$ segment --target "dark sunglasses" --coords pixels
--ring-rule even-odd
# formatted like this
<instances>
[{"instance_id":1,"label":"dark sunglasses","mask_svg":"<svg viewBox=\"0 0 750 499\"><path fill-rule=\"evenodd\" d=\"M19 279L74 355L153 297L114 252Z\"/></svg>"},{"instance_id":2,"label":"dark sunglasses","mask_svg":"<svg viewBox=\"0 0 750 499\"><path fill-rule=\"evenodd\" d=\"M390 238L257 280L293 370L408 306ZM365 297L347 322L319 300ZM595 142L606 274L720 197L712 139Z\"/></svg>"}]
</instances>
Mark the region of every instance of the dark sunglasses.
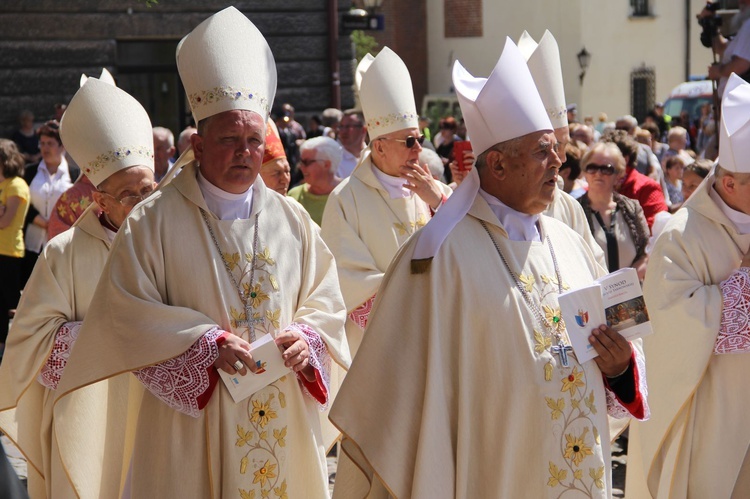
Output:
<instances>
[{"instance_id":1,"label":"dark sunglasses","mask_svg":"<svg viewBox=\"0 0 750 499\"><path fill-rule=\"evenodd\" d=\"M585 169L586 173L590 174L594 174L598 172L602 173L603 175L610 176L614 174L615 170L614 166L610 164L602 165L592 164L588 164Z\"/></svg>"},{"instance_id":2,"label":"dark sunglasses","mask_svg":"<svg viewBox=\"0 0 750 499\"><path fill-rule=\"evenodd\" d=\"M422 145L425 139L425 135L421 135L417 137L413 136L410 136L405 139L385 138L380 139L383 140L391 140L405 143L406 149L410 149L414 147L417 142Z\"/></svg>"}]
</instances>

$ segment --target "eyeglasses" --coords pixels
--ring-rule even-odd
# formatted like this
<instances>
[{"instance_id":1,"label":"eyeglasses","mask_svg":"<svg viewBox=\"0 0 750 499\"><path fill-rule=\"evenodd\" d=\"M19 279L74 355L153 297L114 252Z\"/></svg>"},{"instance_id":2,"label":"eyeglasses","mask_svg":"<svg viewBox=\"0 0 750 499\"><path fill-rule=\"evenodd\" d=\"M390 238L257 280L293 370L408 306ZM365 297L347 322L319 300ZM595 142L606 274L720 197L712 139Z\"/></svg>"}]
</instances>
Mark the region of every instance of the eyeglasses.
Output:
<instances>
[{"instance_id":1,"label":"eyeglasses","mask_svg":"<svg viewBox=\"0 0 750 499\"><path fill-rule=\"evenodd\" d=\"M585 169L585 172L592 175L598 172L602 173L603 175L610 176L615 173L615 167L610 164L602 165L592 164L588 164Z\"/></svg>"},{"instance_id":2,"label":"eyeglasses","mask_svg":"<svg viewBox=\"0 0 750 499\"><path fill-rule=\"evenodd\" d=\"M348 129L361 128L364 126L361 124L350 124L348 125L339 125L338 129Z\"/></svg>"},{"instance_id":3,"label":"eyeglasses","mask_svg":"<svg viewBox=\"0 0 750 499\"><path fill-rule=\"evenodd\" d=\"M109 196L120 204L125 207L132 207L148 197L154 192L154 188L149 190L138 195L131 195L125 196L118 198L104 191L99 190L100 193Z\"/></svg>"},{"instance_id":4,"label":"eyeglasses","mask_svg":"<svg viewBox=\"0 0 750 499\"><path fill-rule=\"evenodd\" d=\"M383 137L378 140L390 140L404 143L407 149L410 149L414 147L416 143L422 145L425 139L425 135L421 135L417 137L413 136L410 136L405 139L399 139Z\"/></svg>"},{"instance_id":5,"label":"eyeglasses","mask_svg":"<svg viewBox=\"0 0 750 499\"><path fill-rule=\"evenodd\" d=\"M302 165L306 167L307 167L316 162L319 162L324 160L316 159L302 159L298 162Z\"/></svg>"}]
</instances>

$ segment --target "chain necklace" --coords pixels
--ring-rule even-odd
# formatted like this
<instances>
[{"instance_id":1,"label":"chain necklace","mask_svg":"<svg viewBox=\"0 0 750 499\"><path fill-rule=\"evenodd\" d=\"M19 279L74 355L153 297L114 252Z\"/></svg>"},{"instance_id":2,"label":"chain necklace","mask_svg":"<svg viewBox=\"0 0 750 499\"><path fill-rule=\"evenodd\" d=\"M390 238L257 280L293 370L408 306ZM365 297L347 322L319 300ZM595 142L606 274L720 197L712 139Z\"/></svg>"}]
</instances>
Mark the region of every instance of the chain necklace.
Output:
<instances>
[{"instance_id":1,"label":"chain necklace","mask_svg":"<svg viewBox=\"0 0 750 499\"><path fill-rule=\"evenodd\" d=\"M245 320L235 320L238 327L247 326L251 344L255 339L255 324L263 321L262 318L252 319L252 300L258 295L252 290L253 286L258 244L259 212L255 217L254 225L253 254L251 264L250 276L247 294L243 293L241 285L235 278L228 262L224 257L221 248L210 224L206 212L200 207L201 214L210 234L212 240L217 250L231 281L238 293L240 299L245 311Z\"/></svg>"},{"instance_id":2,"label":"chain necklace","mask_svg":"<svg viewBox=\"0 0 750 499\"><path fill-rule=\"evenodd\" d=\"M389 204L388 200L382 192L379 189L378 191L386 206L403 229L407 235L411 235L418 230L417 224L418 224L420 215L424 215L419 208L419 202L420 198L415 194L412 194L412 204L414 208L416 220L413 222L409 219L409 215L407 210L407 221L405 224L403 221Z\"/></svg>"},{"instance_id":3,"label":"chain necklace","mask_svg":"<svg viewBox=\"0 0 750 499\"><path fill-rule=\"evenodd\" d=\"M566 344L561 334L557 329L557 325L560 320L560 316L554 316L553 319L554 324L550 324L539 307L533 300L521 282L518 276L514 273L496 241L490 232L485 222L480 220L480 223L486 232L506 268L513 279L516 286L530 310L533 312L538 322L551 333L557 343L550 348L553 353L558 355L562 366L567 367L569 366L568 352L572 351L572 347ZM562 281L558 264L554 250L549 236L545 236L549 248L553 263L558 285L558 295L563 292Z\"/></svg>"}]
</instances>

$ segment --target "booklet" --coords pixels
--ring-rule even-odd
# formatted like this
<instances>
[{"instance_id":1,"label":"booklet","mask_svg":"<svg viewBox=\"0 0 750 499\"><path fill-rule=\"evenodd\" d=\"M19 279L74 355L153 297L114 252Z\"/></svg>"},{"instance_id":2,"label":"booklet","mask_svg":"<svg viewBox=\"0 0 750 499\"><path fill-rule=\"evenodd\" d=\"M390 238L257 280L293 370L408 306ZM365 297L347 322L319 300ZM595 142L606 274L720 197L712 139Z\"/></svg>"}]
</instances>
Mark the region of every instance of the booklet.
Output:
<instances>
[{"instance_id":1,"label":"booklet","mask_svg":"<svg viewBox=\"0 0 750 499\"><path fill-rule=\"evenodd\" d=\"M577 358L581 364L598 356L598 354L588 339L593 329L606 322L602 294L602 288L600 284L596 283L585 287L563 293L558 296L562 317L565 323L568 336Z\"/></svg>"},{"instance_id":2,"label":"booklet","mask_svg":"<svg viewBox=\"0 0 750 499\"><path fill-rule=\"evenodd\" d=\"M242 401L292 371L284 365L284 360L271 334L268 334L250 344L250 352L258 369L254 374L248 368L245 376L238 374L231 375L220 369L218 371L225 385L229 391L235 403Z\"/></svg>"},{"instance_id":3,"label":"booklet","mask_svg":"<svg viewBox=\"0 0 750 499\"><path fill-rule=\"evenodd\" d=\"M565 321L567 333L579 363L595 358L598 354L588 340L592 330L604 322L621 334L626 340L630 341L653 333L639 280L635 268L624 268L597 279L592 285L563 293L558 296L562 317Z\"/></svg>"}]
</instances>

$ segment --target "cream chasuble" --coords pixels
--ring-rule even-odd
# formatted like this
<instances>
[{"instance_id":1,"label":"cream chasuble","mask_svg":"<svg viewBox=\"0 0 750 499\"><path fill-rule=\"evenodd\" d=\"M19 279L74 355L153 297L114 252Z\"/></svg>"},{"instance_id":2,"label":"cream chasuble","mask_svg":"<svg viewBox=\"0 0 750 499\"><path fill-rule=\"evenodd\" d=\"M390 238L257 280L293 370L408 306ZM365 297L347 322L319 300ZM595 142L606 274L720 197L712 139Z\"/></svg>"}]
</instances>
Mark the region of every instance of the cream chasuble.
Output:
<instances>
[{"instance_id":1,"label":"cream chasuble","mask_svg":"<svg viewBox=\"0 0 750 499\"><path fill-rule=\"evenodd\" d=\"M0 427L19 447L27 458L29 491L32 497L100 497L100 482L112 478L108 472L119 467L112 461L103 462L104 446L120 441L123 428L119 423L106 427L107 412L125 412L128 378L120 377L90 386L71 397L71 404L53 420L53 399L56 393L41 385L36 379L52 350L57 332L64 323L83 320L87 314L94 290L109 253L109 239L97 216L98 207L92 204L71 229L53 238L45 247L25 289L13 324L0 374L0 386L4 387L0 397L0 420Z\"/></svg>"},{"instance_id":2,"label":"cream chasuble","mask_svg":"<svg viewBox=\"0 0 750 499\"><path fill-rule=\"evenodd\" d=\"M626 491L629 497L687 498L709 498L750 497L750 491L747 487L748 471L744 472L745 488L734 490L743 464L750 465L746 456L750 446L750 426L746 423L750 409L750 399L743 393L750 375L750 357L746 354L713 354L721 323L723 303L720 285L737 267L750 246L750 235L739 235L734 225L708 195L715 179L712 173L699 187L681 209L672 216L652 251L644 285L644 293L655 334L644 338L644 348L648 357L650 397L653 417L648 422L631 425Z\"/></svg>"},{"instance_id":3,"label":"cream chasuble","mask_svg":"<svg viewBox=\"0 0 750 499\"><path fill-rule=\"evenodd\" d=\"M195 163L190 163L173 182L134 209L115 242L90 312L71 356L69 368L58 389L58 407L68 399L70 391L97 380L166 361L184 353L214 325L249 340L245 306L230 279L199 210L208 210L197 183ZM124 450L131 464L128 482L131 497L198 497L202 498L327 497L328 484L318 405L303 392L295 376L286 376L236 405L221 381L196 419L176 411L141 387L131 391L129 407L140 405L140 413ZM219 220L209 213L209 223L236 280L250 292L248 300L256 335L276 334L292 322L308 324L322 337L333 360L347 368L350 360L343 329L344 311L333 258L317 234L316 226L302 209L266 188L259 175L254 185L252 212L247 220ZM258 252L253 256L254 218L259 215ZM251 264L255 260L254 281L250 282ZM179 379L169 386L178 391Z\"/></svg>"},{"instance_id":4,"label":"cream chasuble","mask_svg":"<svg viewBox=\"0 0 750 499\"><path fill-rule=\"evenodd\" d=\"M385 272L399 248L410 236L429 221L431 217L430 207L416 195L405 198L392 199L373 172L374 166L371 160L371 153L369 148L364 151L359 164L351 176L340 183L331 193L325 207L321 229L321 235L335 257L341 289L348 314L372 298L377 292ZM363 335L363 328L347 317L346 330L351 352L355 355ZM449 197L452 191L448 186L439 183L443 195Z\"/></svg>"},{"instance_id":5,"label":"cream chasuble","mask_svg":"<svg viewBox=\"0 0 750 499\"><path fill-rule=\"evenodd\" d=\"M510 265L550 323L558 312L556 271L545 237L550 236L565 290L588 285L603 272L579 236L555 219L540 216L541 242L510 241L486 201L477 195L470 211L448 235L425 274L411 274L410 268L416 237L407 242L395 258L382 285L361 348L331 410L330 418L344 436L334 497L437 497L478 498L609 497L611 493L609 428L607 418L608 397L600 371L593 360L581 365L571 352L567 368L549 350L554 343L551 332L540 325L514 283L480 221L484 220ZM557 326L566 335L562 320Z\"/></svg>"},{"instance_id":6,"label":"cream chasuble","mask_svg":"<svg viewBox=\"0 0 750 499\"><path fill-rule=\"evenodd\" d=\"M591 232L589 225L582 207L578 201L567 193L558 187L555 191L555 195L553 200L548 207L544 214L561 221L567 225L580 235L589 248L595 256L597 261L606 271L607 267L605 254Z\"/></svg>"}]
</instances>

